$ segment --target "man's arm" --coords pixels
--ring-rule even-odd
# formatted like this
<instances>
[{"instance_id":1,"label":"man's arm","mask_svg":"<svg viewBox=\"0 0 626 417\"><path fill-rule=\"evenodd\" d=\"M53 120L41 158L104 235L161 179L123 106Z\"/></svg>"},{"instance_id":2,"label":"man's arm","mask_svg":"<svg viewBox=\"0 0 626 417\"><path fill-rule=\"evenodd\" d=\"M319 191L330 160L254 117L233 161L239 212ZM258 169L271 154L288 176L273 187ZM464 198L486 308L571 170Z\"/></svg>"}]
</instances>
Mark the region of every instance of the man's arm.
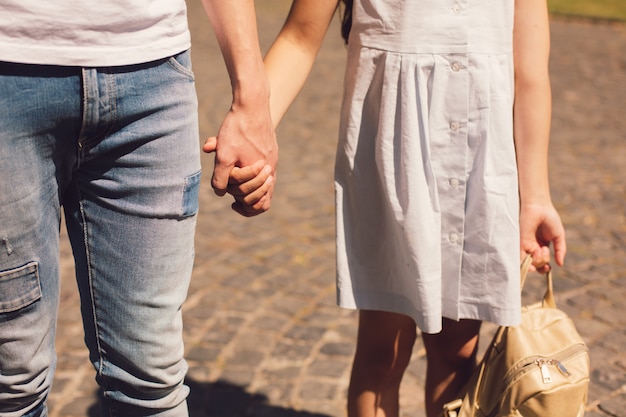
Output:
<instances>
[{"instance_id":1,"label":"man's arm","mask_svg":"<svg viewBox=\"0 0 626 417\"><path fill-rule=\"evenodd\" d=\"M214 143L208 144L206 151L215 151L215 165L211 184L218 195L224 195L228 189L229 177L234 167L251 167L265 178L256 198L249 204L237 200L232 207L242 215L251 216L264 212L270 208L278 156L278 147L270 114L269 101L269 83L265 74L261 51L259 47L254 0L203 0L203 4L215 32L231 82L233 98L231 107L220 127Z\"/></svg>"}]
</instances>

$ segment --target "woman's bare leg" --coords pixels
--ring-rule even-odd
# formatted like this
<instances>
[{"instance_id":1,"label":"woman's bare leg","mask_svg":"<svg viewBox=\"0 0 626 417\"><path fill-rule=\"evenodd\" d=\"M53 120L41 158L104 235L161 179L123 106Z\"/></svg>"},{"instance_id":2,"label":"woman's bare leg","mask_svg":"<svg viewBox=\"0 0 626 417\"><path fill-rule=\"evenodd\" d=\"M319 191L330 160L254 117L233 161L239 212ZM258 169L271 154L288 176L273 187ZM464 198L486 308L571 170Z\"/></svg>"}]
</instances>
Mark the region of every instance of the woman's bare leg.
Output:
<instances>
[{"instance_id":1,"label":"woman's bare leg","mask_svg":"<svg viewBox=\"0 0 626 417\"><path fill-rule=\"evenodd\" d=\"M398 406L400 383L404 372L409 363L416 336L416 324L411 318L399 314L379 311L361 310L359 314L359 326L356 351L353 366L348 394L348 417L397 417L399 413Z\"/></svg>"},{"instance_id":2,"label":"woman's bare leg","mask_svg":"<svg viewBox=\"0 0 626 417\"><path fill-rule=\"evenodd\" d=\"M444 318L442 332L437 334L422 334L427 356L427 369L425 393L426 397L425 402L428 417L440 417L442 410L443 404L454 399L455 396L469 379L476 365L476 356L478 345L478 339L481 322L474 320L462 320L458 322Z\"/></svg>"}]
</instances>

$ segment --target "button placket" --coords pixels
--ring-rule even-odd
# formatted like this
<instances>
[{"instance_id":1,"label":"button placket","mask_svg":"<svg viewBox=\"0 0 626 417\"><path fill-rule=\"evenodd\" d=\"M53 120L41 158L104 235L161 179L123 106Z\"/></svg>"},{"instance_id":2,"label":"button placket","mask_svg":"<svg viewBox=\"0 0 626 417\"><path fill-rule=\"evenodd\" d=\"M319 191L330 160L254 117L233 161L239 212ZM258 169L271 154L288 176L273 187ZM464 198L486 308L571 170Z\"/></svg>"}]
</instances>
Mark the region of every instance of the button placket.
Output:
<instances>
[{"instance_id":1,"label":"button placket","mask_svg":"<svg viewBox=\"0 0 626 417\"><path fill-rule=\"evenodd\" d=\"M468 106L468 63L466 55L448 55L448 81L447 90L449 95L446 104L446 119L448 126L448 142L442 150L446 156L440 160L439 173L441 175L440 190L442 214L442 242L446 256L450 259L461 259L463 255L465 219L465 205L466 191L463 180L465 176L467 144ZM455 261L451 261L443 266L444 273L449 276L460 276L460 265ZM462 7L458 10L461 14L464 11ZM463 5L462 0L456 4Z\"/></svg>"},{"instance_id":2,"label":"button placket","mask_svg":"<svg viewBox=\"0 0 626 417\"><path fill-rule=\"evenodd\" d=\"M446 60L442 77L445 78L445 87L440 92L444 98L442 117L437 119L437 143L434 168L438 179L441 215L442 275L446 277L446 293L457 293L461 286L461 267L464 255L465 218L467 165L469 118L469 105L470 79L469 72L473 70L468 57L469 47L469 30L456 33L455 44L459 50L441 57ZM452 0L444 3L449 21L460 27L469 27L469 0Z\"/></svg>"}]
</instances>

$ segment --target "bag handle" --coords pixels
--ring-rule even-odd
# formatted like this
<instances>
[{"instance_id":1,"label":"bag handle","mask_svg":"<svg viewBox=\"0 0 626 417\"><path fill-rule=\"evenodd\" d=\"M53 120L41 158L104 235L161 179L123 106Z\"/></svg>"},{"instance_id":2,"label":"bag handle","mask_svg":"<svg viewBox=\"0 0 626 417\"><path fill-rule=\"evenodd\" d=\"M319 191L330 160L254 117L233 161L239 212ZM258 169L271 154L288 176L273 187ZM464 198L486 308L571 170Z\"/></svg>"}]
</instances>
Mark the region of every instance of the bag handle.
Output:
<instances>
[{"instance_id":1,"label":"bag handle","mask_svg":"<svg viewBox=\"0 0 626 417\"><path fill-rule=\"evenodd\" d=\"M552 274L551 270L545 274L546 280L546 291L543 298L542 303L543 308L556 308L556 303L553 290L553 283ZM531 255L527 255L522 262L520 272L520 276L521 280L520 285L520 291L523 289L532 260Z\"/></svg>"},{"instance_id":2,"label":"bag handle","mask_svg":"<svg viewBox=\"0 0 626 417\"><path fill-rule=\"evenodd\" d=\"M470 379L463 388L456 399L444 404L441 417L456 417L461 413L474 412L474 410L464 409L462 408L468 404L477 404L478 400L478 389L470 389L473 387L480 387L483 381L486 363L488 363L495 350L496 343L492 342L488 347L482 359L474 373ZM547 288L542 301L542 308L556 308L556 304L553 292L553 284L551 270L545 274ZM521 283L520 290L522 290L533 258L528 254L521 264L520 273ZM494 341L500 341L507 327L501 325L497 330L493 338ZM470 415L475 416L475 414Z\"/></svg>"}]
</instances>

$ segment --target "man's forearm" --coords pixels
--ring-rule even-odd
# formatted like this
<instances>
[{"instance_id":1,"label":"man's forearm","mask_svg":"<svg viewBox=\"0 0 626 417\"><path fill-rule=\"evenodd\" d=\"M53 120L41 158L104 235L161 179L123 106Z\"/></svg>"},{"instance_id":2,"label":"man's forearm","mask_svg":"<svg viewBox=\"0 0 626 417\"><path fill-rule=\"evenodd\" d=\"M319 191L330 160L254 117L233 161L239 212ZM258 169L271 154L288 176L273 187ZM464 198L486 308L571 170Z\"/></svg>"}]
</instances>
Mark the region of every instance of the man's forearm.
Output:
<instances>
[{"instance_id":1,"label":"man's forearm","mask_svg":"<svg viewBox=\"0 0 626 417\"><path fill-rule=\"evenodd\" d=\"M231 82L233 93L233 105L259 99L266 100L269 96L269 85L265 75L263 61L259 46L254 0L203 0L203 4L212 25L222 53Z\"/></svg>"}]
</instances>

